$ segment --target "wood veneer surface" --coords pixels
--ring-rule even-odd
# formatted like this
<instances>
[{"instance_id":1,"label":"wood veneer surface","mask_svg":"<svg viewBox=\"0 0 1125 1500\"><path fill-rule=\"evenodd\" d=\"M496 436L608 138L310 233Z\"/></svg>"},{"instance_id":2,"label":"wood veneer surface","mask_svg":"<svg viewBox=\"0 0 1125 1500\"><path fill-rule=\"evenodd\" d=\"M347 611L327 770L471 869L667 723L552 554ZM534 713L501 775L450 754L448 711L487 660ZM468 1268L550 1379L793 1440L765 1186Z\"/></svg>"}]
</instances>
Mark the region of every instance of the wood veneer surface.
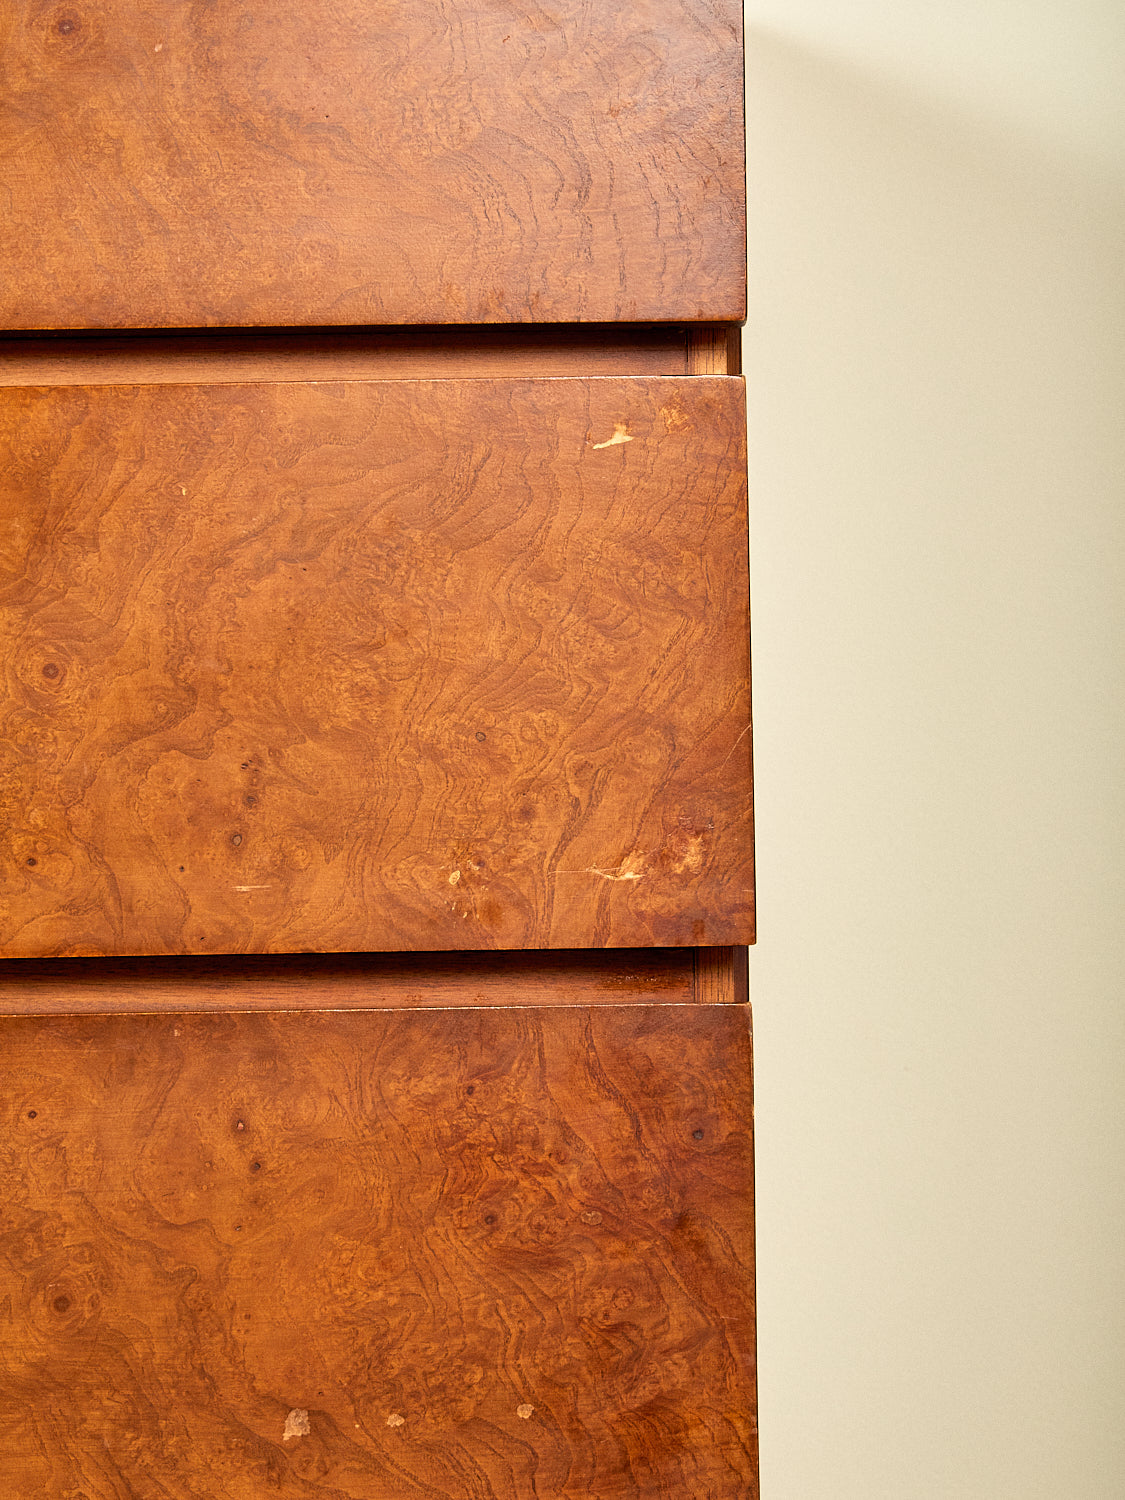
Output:
<instances>
[{"instance_id":1,"label":"wood veneer surface","mask_svg":"<svg viewBox=\"0 0 1125 1500\"><path fill-rule=\"evenodd\" d=\"M259 1500L267 1494L361 1500L633 1497L637 1500L740 1500L754 1494L750 1057L745 1007L684 1007L0 1020L0 1257L6 1290L0 1333L0 1491L8 1497L165 1495L170 1500Z\"/></svg>"},{"instance_id":2,"label":"wood veneer surface","mask_svg":"<svg viewBox=\"0 0 1125 1500\"><path fill-rule=\"evenodd\" d=\"M0 231L0 327L27 329L488 322L740 320L745 285L741 7L737 0L635 0L627 5L564 0L550 6L504 0L315 0L172 6L153 0L11 0L0 19L0 175L5 185Z\"/></svg>"},{"instance_id":3,"label":"wood veneer surface","mask_svg":"<svg viewBox=\"0 0 1125 1500\"><path fill-rule=\"evenodd\" d=\"M752 938L744 413L739 379L681 378L4 389L0 394L0 635L7 692L0 721L0 804L8 839L0 870L0 951L8 956L740 944Z\"/></svg>"}]
</instances>

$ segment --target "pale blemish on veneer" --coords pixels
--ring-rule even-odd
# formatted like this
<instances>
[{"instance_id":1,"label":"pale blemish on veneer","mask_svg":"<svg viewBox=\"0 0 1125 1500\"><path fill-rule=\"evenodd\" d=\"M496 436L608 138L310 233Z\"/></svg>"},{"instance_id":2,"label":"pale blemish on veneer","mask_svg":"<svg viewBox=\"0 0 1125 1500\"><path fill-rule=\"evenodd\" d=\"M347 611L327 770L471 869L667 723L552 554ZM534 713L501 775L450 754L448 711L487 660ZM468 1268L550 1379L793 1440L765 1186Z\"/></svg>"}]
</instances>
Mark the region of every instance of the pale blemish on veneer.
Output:
<instances>
[{"instance_id":1,"label":"pale blemish on veneer","mask_svg":"<svg viewBox=\"0 0 1125 1500\"><path fill-rule=\"evenodd\" d=\"M619 422L614 424L614 431L612 436L606 440L592 445L595 450L603 449L634 441L633 437L629 434L626 423Z\"/></svg>"},{"instance_id":2,"label":"pale blemish on veneer","mask_svg":"<svg viewBox=\"0 0 1125 1500\"><path fill-rule=\"evenodd\" d=\"M672 866L676 874L691 873L696 873L702 868L705 836L701 834L693 834L688 837L686 845L677 862Z\"/></svg>"},{"instance_id":3,"label":"pale blemish on veneer","mask_svg":"<svg viewBox=\"0 0 1125 1500\"><path fill-rule=\"evenodd\" d=\"M295 1408L288 1413L283 1434L283 1442L310 1434L309 1414L307 1410Z\"/></svg>"},{"instance_id":4,"label":"pale blemish on veneer","mask_svg":"<svg viewBox=\"0 0 1125 1500\"><path fill-rule=\"evenodd\" d=\"M644 854L635 852L630 854L616 867L608 870L590 866L584 873L589 873L611 881L638 881L644 879L646 859Z\"/></svg>"}]
</instances>

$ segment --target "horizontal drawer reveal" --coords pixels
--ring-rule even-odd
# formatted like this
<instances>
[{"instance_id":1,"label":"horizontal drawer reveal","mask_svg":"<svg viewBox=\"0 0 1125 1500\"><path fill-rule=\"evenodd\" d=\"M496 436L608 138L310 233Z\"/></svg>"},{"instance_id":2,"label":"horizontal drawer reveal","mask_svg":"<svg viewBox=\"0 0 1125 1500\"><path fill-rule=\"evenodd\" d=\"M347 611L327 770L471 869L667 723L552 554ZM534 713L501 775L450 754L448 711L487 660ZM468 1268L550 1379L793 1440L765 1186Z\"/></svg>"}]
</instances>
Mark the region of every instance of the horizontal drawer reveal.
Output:
<instances>
[{"instance_id":1,"label":"horizontal drawer reveal","mask_svg":"<svg viewBox=\"0 0 1125 1500\"><path fill-rule=\"evenodd\" d=\"M37 1014L395 1008L469 1006L736 1003L746 1000L745 949L646 949L313 954L259 956L27 959L0 960L0 1014Z\"/></svg>"},{"instance_id":2,"label":"horizontal drawer reveal","mask_svg":"<svg viewBox=\"0 0 1125 1500\"><path fill-rule=\"evenodd\" d=\"M728 369L695 369L695 346L709 337L709 329L669 325L648 326L571 324L524 325L414 327L314 332L290 330L125 335L63 334L0 336L0 385L75 385L420 379L728 373Z\"/></svg>"},{"instance_id":3,"label":"horizontal drawer reveal","mask_svg":"<svg viewBox=\"0 0 1125 1500\"><path fill-rule=\"evenodd\" d=\"M31 389L0 390L0 613L7 692L0 727L0 791L8 840L0 874L0 951L9 956L737 944L752 937L744 414L740 379L699 377Z\"/></svg>"}]
</instances>

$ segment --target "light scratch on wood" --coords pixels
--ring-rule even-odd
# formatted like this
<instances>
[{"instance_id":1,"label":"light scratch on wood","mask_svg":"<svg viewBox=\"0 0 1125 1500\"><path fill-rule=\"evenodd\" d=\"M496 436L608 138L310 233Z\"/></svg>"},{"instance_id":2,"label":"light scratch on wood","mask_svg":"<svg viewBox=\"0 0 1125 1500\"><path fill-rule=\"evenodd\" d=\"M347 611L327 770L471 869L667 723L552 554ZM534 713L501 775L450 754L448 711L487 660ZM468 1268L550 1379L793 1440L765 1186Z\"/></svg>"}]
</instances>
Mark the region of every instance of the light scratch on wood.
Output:
<instances>
[{"instance_id":1,"label":"light scratch on wood","mask_svg":"<svg viewBox=\"0 0 1125 1500\"><path fill-rule=\"evenodd\" d=\"M606 870L596 867L589 867L582 873L591 873L599 876L604 879L615 881L635 881L643 879L645 875L644 869L645 855L638 853L630 853L618 866L611 870Z\"/></svg>"},{"instance_id":2,"label":"light scratch on wood","mask_svg":"<svg viewBox=\"0 0 1125 1500\"><path fill-rule=\"evenodd\" d=\"M731 757L743 739L750 733L751 726L749 723L741 732L721 763L719 769L723 767Z\"/></svg>"}]
</instances>

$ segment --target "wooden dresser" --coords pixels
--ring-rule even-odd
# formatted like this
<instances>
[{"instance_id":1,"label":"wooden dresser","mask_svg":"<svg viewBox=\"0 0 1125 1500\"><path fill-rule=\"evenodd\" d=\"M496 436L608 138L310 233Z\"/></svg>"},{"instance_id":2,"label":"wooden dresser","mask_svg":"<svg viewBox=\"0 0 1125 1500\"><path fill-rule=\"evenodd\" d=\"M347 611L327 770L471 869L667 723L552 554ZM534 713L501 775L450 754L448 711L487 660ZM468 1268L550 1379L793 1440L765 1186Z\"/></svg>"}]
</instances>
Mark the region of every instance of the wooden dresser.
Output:
<instances>
[{"instance_id":1,"label":"wooden dresser","mask_svg":"<svg viewBox=\"0 0 1125 1500\"><path fill-rule=\"evenodd\" d=\"M751 1053L745 956L754 928L744 412L737 348L745 285L741 6L730 1L452 0L8 0L0 15L0 654L5 680L0 722L0 1498L12 1500L749 1500L757 1495L753 1296Z\"/></svg>"}]
</instances>

